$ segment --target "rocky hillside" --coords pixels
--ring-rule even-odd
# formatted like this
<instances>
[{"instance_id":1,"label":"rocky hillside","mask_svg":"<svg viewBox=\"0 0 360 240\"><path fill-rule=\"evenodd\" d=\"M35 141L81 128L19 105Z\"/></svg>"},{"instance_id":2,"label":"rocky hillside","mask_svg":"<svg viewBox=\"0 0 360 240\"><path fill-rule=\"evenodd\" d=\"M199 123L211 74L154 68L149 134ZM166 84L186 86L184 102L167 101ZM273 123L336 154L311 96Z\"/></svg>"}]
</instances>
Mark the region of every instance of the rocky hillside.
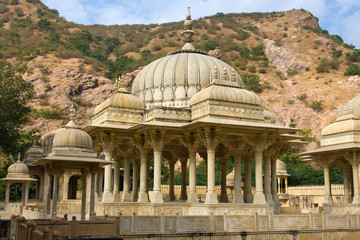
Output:
<instances>
[{"instance_id":1,"label":"rocky hillside","mask_svg":"<svg viewBox=\"0 0 360 240\"><path fill-rule=\"evenodd\" d=\"M96 25L88 26L71 23L59 17L56 9L49 9L38 0L0 0L0 50L1 56L13 61L26 61L35 71L25 78L35 85L36 97L33 102L34 111L27 129L40 129L42 133L47 133L57 128L67 120L67 112L71 101L75 102L78 108L79 124L84 125L89 123L94 107L105 99L113 89L113 80L122 74L126 74L126 81L130 84L141 67L172 50L181 48L183 43L180 34L183 28L182 22L169 23L160 25L120 25L108 26ZM277 123L306 129L301 133L313 139L319 139L321 129L337 116L337 108L357 95L360 84L359 76L343 75L351 65L360 61L360 52L342 41L341 37L329 35L327 31L319 28L317 18L305 10L293 10L285 12L228 14L218 13L214 16L194 20L194 29L196 33L194 45L198 48L207 51L234 66L242 76L248 88L258 93L263 101L266 108L275 114Z\"/></svg>"}]
</instances>

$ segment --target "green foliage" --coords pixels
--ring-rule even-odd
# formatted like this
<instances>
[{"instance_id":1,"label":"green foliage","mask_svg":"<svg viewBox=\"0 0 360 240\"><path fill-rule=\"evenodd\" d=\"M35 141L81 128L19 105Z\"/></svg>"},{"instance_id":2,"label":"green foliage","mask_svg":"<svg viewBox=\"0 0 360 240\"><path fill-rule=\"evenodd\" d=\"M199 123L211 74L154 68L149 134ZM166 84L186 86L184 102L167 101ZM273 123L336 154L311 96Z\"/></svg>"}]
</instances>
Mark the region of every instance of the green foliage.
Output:
<instances>
[{"instance_id":1,"label":"green foliage","mask_svg":"<svg viewBox=\"0 0 360 240\"><path fill-rule=\"evenodd\" d=\"M274 45L279 47L282 46L283 46L283 41L279 38L277 38L276 40L275 38Z\"/></svg>"},{"instance_id":2,"label":"green foliage","mask_svg":"<svg viewBox=\"0 0 360 240\"><path fill-rule=\"evenodd\" d=\"M252 65L251 65L249 67L248 65L247 71L252 73L256 73L256 66Z\"/></svg>"},{"instance_id":3,"label":"green foliage","mask_svg":"<svg viewBox=\"0 0 360 240\"><path fill-rule=\"evenodd\" d=\"M332 56L336 58L343 56L342 55L342 50L335 50L334 52L333 50Z\"/></svg>"},{"instance_id":4,"label":"green foliage","mask_svg":"<svg viewBox=\"0 0 360 240\"><path fill-rule=\"evenodd\" d=\"M313 28L310 26L306 25L302 27L303 29L311 31L320 36L326 37L334 41L336 44L341 45L343 44L343 40L340 36L336 35L330 35L327 30L322 30L322 29L317 27Z\"/></svg>"},{"instance_id":5,"label":"green foliage","mask_svg":"<svg viewBox=\"0 0 360 240\"><path fill-rule=\"evenodd\" d=\"M59 11L56 9L49 9L50 11L51 12L58 16L59 16Z\"/></svg>"},{"instance_id":6,"label":"green foliage","mask_svg":"<svg viewBox=\"0 0 360 240\"><path fill-rule=\"evenodd\" d=\"M19 4L19 1L17 0L11 0L10 3L11 5L15 5Z\"/></svg>"},{"instance_id":7,"label":"green foliage","mask_svg":"<svg viewBox=\"0 0 360 240\"><path fill-rule=\"evenodd\" d=\"M51 25L49 21L45 19L40 19L37 23L36 25L41 31L50 29L50 25Z\"/></svg>"},{"instance_id":8,"label":"green foliage","mask_svg":"<svg viewBox=\"0 0 360 240\"><path fill-rule=\"evenodd\" d=\"M117 48L119 46L123 44L118 38L107 38L105 41L105 43L109 52L113 52L113 50Z\"/></svg>"},{"instance_id":9,"label":"green foliage","mask_svg":"<svg viewBox=\"0 0 360 240\"><path fill-rule=\"evenodd\" d=\"M315 111L319 112L324 108L323 104L323 100L318 101L316 100L314 101L312 101L310 105L310 109L311 108Z\"/></svg>"},{"instance_id":10,"label":"green foliage","mask_svg":"<svg viewBox=\"0 0 360 240\"><path fill-rule=\"evenodd\" d=\"M360 62L360 50L355 50L354 52L350 53L346 53L346 56L347 60L351 61L352 62Z\"/></svg>"},{"instance_id":11,"label":"green foliage","mask_svg":"<svg viewBox=\"0 0 360 240\"><path fill-rule=\"evenodd\" d=\"M297 74L298 74L298 67L296 66L292 66L294 67L289 67L286 72L289 77L293 76Z\"/></svg>"},{"instance_id":12,"label":"green foliage","mask_svg":"<svg viewBox=\"0 0 360 240\"><path fill-rule=\"evenodd\" d=\"M159 45L154 45L152 48L153 51L158 51L162 49L163 48Z\"/></svg>"},{"instance_id":13,"label":"green foliage","mask_svg":"<svg viewBox=\"0 0 360 240\"><path fill-rule=\"evenodd\" d=\"M64 115L64 114L61 110L57 109L48 109L50 110L46 110L40 111L40 115L46 119L63 119Z\"/></svg>"},{"instance_id":14,"label":"green foliage","mask_svg":"<svg viewBox=\"0 0 360 240\"><path fill-rule=\"evenodd\" d=\"M308 96L307 95L306 93L302 93L301 95L297 97L300 101L305 102L306 101Z\"/></svg>"},{"instance_id":15,"label":"green foliage","mask_svg":"<svg viewBox=\"0 0 360 240\"><path fill-rule=\"evenodd\" d=\"M115 62L110 62L109 65L109 70L106 74L106 77L110 79L113 79L118 77L122 75L124 71L125 71L130 68L128 67L133 64L134 60L133 58L130 58L126 56L121 56L116 59Z\"/></svg>"},{"instance_id":16,"label":"green foliage","mask_svg":"<svg viewBox=\"0 0 360 240\"><path fill-rule=\"evenodd\" d=\"M206 43L197 47L200 49L206 51L208 51L216 49L219 45L218 41L211 39L213 40L210 40L206 42L204 42Z\"/></svg>"},{"instance_id":17,"label":"green foliage","mask_svg":"<svg viewBox=\"0 0 360 240\"><path fill-rule=\"evenodd\" d=\"M274 73L278 76L278 78L281 80L286 80L285 76L284 75L281 71L278 71Z\"/></svg>"},{"instance_id":18,"label":"green foliage","mask_svg":"<svg viewBox=\"0 0 360 240\"><path fill-rule=\"evenodd\" d=\"M320 63L316 69L316 70L318 73L322 73L329 72L330 68L331 69L337 70L339 67L339 66L338 62L334 60L335 61L329 61L328 59L324 58L322 58L320 62Z\"/></svg>"},{"instance_id":19,"label":"green foliage","mask_svg":"<svg viewBox=\"0 0 360 240\"><path fill-rule=\"evenodd\" d=\"M13 64L9 63L2 59L0 62L0 135L0 150L5 153L11 153L21 135L21 127L27 120L27 116L32 109L27 105L32 98L34 94L33 86L22 78L23 74L28 73L26 65L20 64Z\"/></svg>"},{"instance_id":20,"label":"green foliage","mask_svg":"<svg viewBox=\"0 0 360 240\"><path fill-rule=\"evenodd\" d=\"M261 84L260 83L259 76L258 76L255 74L243 74L242 77L242 79L247 89L251 90L257 93L259 93L261 92L263 88Z\"/></svg>"},{"instance_id":21,"label":"green foliage","mask_svg":"<svg viewBox=\"0 0 360 240\"><path fill-rule=\"evenodd\" d=\"M242 41L247 39L250 35L248 32L243 30L244 29L239 29L237 32L237 33L234 37L238 40Z\"/></svg>"},{"instance_id":22,"label":"green foliage","mask_svg":"<svg viewBox=\"0 0 360 240\"><path fill-rule=\"evenodd\" d=\"M14 11L18 17L23 17L24 15L24 13L22 9L23 8L17 7L14 9Z\"/></svg>"},{"instance_id":23,"label":"green foliage","mask_svg":"<svg viewBox=\"0 0 360 240\"><path fill-rule=\"evenodd\" d=\"M360 66L357 64L350 64L346 70L344 74L344 75L348 76L349 75L360 75Z\"/></svg>"}]
</instances>

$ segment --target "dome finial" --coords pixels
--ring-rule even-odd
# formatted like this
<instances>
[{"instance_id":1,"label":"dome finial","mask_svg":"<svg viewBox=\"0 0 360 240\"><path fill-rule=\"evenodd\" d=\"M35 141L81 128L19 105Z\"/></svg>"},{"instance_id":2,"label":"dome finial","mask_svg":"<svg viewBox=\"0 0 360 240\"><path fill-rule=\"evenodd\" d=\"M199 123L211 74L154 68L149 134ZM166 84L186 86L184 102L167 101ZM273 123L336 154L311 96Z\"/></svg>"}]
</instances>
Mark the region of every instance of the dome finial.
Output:
<instances>
[{"instance_id":1,"label":"dome finial","mask_svg":"<svg viewBox=\"0 0 360 240\"><path fill-rule=\"evenodd\" d=\"M76 111L74 105L74 104L72 101L70 108L70 114L69 112L70 121L75 122Z\"/></svg>"},{"instance_id":2,"label":"dome finial","mask_svg":"<svg viewBox=\"0 0 360 240\"><path fill-rule=\"evenodd\" d=\"M18 155L18 159L17 162L20 162L20 159L21 155L19 151Z\"/></svg>"},{"instance_id":3,"label":"dome finial","mask_svg":"<svg viewBox=\"0 0 360 240\"><path fill-rule=\"evenodd\" d=\"M215 66L213 77L214 77L213 81L218 80L219 79L219 75L218 68Z\"/></svg>"},{"instance_id":4,"label":"dome finial","mask_svg":"<svg viewBox=\"0 0 360 240\"><path fill-rule=\"evenodd\" d=\"M351 104L350 102L349 110L350 114L353 114L352 102Z\"/></svg>"},{"instance_id":5,"label":"dome finial","mask_svg":"<svg viewBox=\"0 0 360 240\"><path fill-rule=\"evenodd\" d=\"M340 104L338 109L339 113L339 115L340 117L342 113L341 112L341 106Z\"/></svg>"},{"instance_id":6,"label":"dome finial","mask_svg":"<svg viewBox=\"0 0 360 240\"><path fill-rule=\"evenodd\" d=\"M224 68L223 75L223 80L226 81L228 80L228 73L226 68Z\"/></svg>"},{"instance_id":7,"label":"dome finial","mask_svg":"<svg viewBox=\"0 0 360 240\"><path fill-rule=\"evenodd\" d=\"M188 13L186 19L184 23L184 26L185 30L180 34L184 37L184 41L187 43L193 42L194 40L192 38L195 33L192 29L193 24L192 24L190 11L190 7L188 7Z\"/></svg>"},{"instance_id":8,"label":"dome finial","mask_svg":"<svg viewBox=\"0 0 360 240\"><path fill-rule=\"evenodd\" d=\"M236 82L236 76L235 71L232 67L231 80L232 82Z\"/></svg>"}]
</instances>

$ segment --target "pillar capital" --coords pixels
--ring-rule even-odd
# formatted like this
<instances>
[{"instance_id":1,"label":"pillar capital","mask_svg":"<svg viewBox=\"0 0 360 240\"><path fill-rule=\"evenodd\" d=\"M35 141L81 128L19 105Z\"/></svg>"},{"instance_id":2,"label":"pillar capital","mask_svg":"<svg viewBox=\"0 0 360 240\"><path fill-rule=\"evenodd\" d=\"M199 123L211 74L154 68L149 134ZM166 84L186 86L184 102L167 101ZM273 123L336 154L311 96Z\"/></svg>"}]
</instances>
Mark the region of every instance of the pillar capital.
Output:
<instances>
[{"instance_id":1,"label":"pillar capital","mask_svg":"<svg viewBox=\"0 0 360 240\"><path fill-rule=\"evenodd\" d=\"M207 128L199 129L199 136L203 143L206 147L208 151L210 150L215 151L215 149L217 145L219 140L219 136L218 129L209 127Z\"/></svg>"},{"instance_id":2,"label":"pillar capital","mask_svg":"<svg viewBox=\"0 0 360 240\"><path fill-rule=\"evenodd\" d=\"M166 135L166 131L159 129L151 129L146 132L145 135L148 141L151 145L155 152L163 151L162 150L163 148L169 140L167 136Z\"/></svg>"},{"instance_id":3,"label":"pillar capital","mask_svg":"<svg viewBox=\"0 0 360 240\"><path fill-rule=\"evenodd\" d=\"M112 153L116 146L115 143L115 134L110 132L105 132L99 133L96 135L96 137L101 145L104 152L104 154L108 154L108 155L112 154Z\"/></svg>"}]
</instances>

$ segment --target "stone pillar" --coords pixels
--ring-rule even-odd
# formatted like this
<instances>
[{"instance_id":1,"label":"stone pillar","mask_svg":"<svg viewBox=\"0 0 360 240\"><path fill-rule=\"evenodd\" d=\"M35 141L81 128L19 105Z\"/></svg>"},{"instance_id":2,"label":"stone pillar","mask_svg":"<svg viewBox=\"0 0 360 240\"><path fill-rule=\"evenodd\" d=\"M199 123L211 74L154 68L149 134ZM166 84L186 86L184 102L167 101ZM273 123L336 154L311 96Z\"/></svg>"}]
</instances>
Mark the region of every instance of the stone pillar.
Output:
<instances>
[{"instance_id":1,"label":"stone pillar","mask_svg":"<svg viewBox=\"0 0 360 240\"><path fill-rule=\"evenodd\" d=\"M50 178L48 168L49 167L45 166L44 181L44 197L45 207L45 211L46 217L49 213L50 215L50 196L51 180L51 176Z\"/></svg>"},{"instance_id":2,"label":"stone pillar","mask_svg":"<svg viewBox=\"0 0 360 240\"><path fill-rule=\"evenodd\" d=\"M343 169L344 188L344 203L349 203L351 202L350 191L349 175L350 173L349 169Z\"/></svg>"},{"instance_id":3,"label":"stone pillar","mask_svg":"<svg viewBox=\"0 0 360 240\"><path fill-rule=\"evenodd\" d=\"M205 200L205 204L213 204L218 203L217 196L215 192L215 150L217 145L217 141L216 130L212 129L205 129L205 143L207 150L207 191Z\"/></svg>"},{"instance_id":4,"label":"stone pillar","mask_svg":"<svg viewBox=\"0 0 360 240\"><path fill-rule=\"evenodd\" d=\"M52 206L52 215L55 216L56 216L57 210L57 205L58 189L58 178L59 178L57 173L54 173L53 176L54 180L53 181L53 189Z\"/></svg>"},{"instance_id":5,"label":"stone pillar","mask_svg":"<svg viewBox=\"0 0 360 240\"><path fill-rule=\"evenodd\" d=\"M154 184L152 197L151 202L154 203L163 203L162 195L161 190L161 163L162 147L157 147L159 148L154 148Z\"/></svg>"},{"instance_id":6,"label":"stone pillar","mask_svg":"<svg viewBox=\"0 0 360 240\"><path fill-rule=\"evenodd\" d=\"M353 204L360 204L359 187L359 181L358 170L358 166L357 161L353 161L352 165L353 175L353 181L354 191Z\"/></svg>"},{"instance_id":7,"label":"stone pillar","mask_svg":"<svg viewBox=\"0 0 360 240\"><path fill-rule=\"evenodd\" d=\"M119 184L120 178L120 161L121 157L119 156L117 156L114 161L115 162L114 167L114 174L113 191L113 201L115 202L119 202L120 200Z\"/></svg>"},{"instance_id":8,"label":"stone pillar","mask_svg":"<svg viewBox=\"0 0 360 240\"><path fill-rule=\"evenodd\" d=\"M220 202L224 203L229 202L227 194L226 176L227 161L227 157L223 157L220 159L221 181L221 189Z\"/></svg>"},{"instance_id":9,"label":"stone pillar","mask_svg":"<svg viewBox=\"0 0 360 240\"><path fill-rule=\"evenodd\" d=\"M285 192L287 195L288 189L288 178L286 175L285 180ZM331 189L331 181L330 184L330 193L332 196Z\"/></svg>"},{"instance_id":10,"label":"stone pillar","mask_svg":"<svg viewBox=\"0 0 360 240\"><path fill-rule=\"evenodd\" d=\"M196 191L196 149L194 148L188 148L189 156L189 192L187 202L190 203L198 203L199 201Z\"/></svg>"},{"instance_id":11,"label":"stone pillar","mask_svg":"<svg viewBox=\"0 0 360 240\"><path fill-rule=\"evenodd\" d=\"M130 184L130 169L131 167L130 158L129 156L125 156L124 159L124 176L123 187L123 191L121 201L124 202L129 202L131 201Z\"/></svg>"},{"instance_id":12,"label":"stone pillar","mask_svg":"<svg viewBox=\"0 0 360 240\"><path fill-rule=\"evenodd\" d=\"M176 161L172 160L169 160L169 201L175 201L174 186L174 166Z\"/></svg>"},{"instance_id":13,"label":"stone pillar","mask_svg":"<svg viewBox=\"0 0 360 240\"><path fill-rule=\"evenodd\" d=\"M147 190L147 174L148 170L147 165L147 150L142 148L139 148L140 156L140 183L139 194L137 202L141 202L145 203L150 201L149 200Z\"/></svg>"},{"instance_id":14,"label":"stone pillar","mask_svg":"<svg viewBox=\"0 0 360 240\"><path fill-rule=\"evenodd\" d=\"M278 192L279 194L282 193L281 188L282 188L281 185L281 177L277 177L278 187Z\"/></svg>"},{"instance_id":15,"label":"stone pillar","mask_svg":"<svg viewBox=\"0 0 360 240\"><path fill-rule=\"evenodd\" d=\"M28 181L27 181L23 184L25 188L24 191L24 203L23 207L26 207L28 203L29 193L29 186L30 182Z\"/></svg>"},{"instance_id":16,"label":"stone pillar","mask_svg":"<svg viewBox=\"0 0 360 240\"><path fill-rule=\"evenodd\" d=\"M87 175L85 171L83 171L82 176L82 190L81 207L81 220L83 221L85 220L86 204L86 191L87 179Z\"/></svg>"},{"instance_id":17,"label":"stone pillar","mask_svg":"<svg viewBox=\"0 0 360 240\"><path fill-rule=\"evenodd\" d=\"M241 183L242 183L241 170L241 158L242 156L240 152L239 152L235 154L234 159L234 175L235 173L234 180L234 197L233 202L236 203L242 203L244 202L242 194Z\"/></svg>"},{"instance_id":18,"label":"stone pillar","mask_svg":"<svg viewBox=\"0 0 360 240\"><path fill-rule=\"evenodd\" d=\"M186 181L187 173L187 160L186 158L182 158L180 159L181 165L181 191L180 200L187 200L187 193L186 189L187 187Z\"/></svg>"},{"instance_id":19,"label":"stone pillar","mask_svg":"<svg viewBox=\"0 0 360 240\"><path fill-rule=\"evenodd\" d=\"M276 158L272 158L274 159L271 159L271 192L273 200L275 204L279 205L280 203L278 195L277 183L276 166Z\"/></svg>"},{"instance_id":20,"label":"stone pillar","mask_svg":"<svg viewBox=\"0 0 360 240\"><path fill-rule=\"evenodd\" d=\"M7 211L9 202L10 190L10 184L12 184L8 181L6 181L5 197L5 211Z\"/></svg>"},{"instance_id":21,"label":"stone pillar","mask_svg":"<svg viewBox=\"0 0 360 240\"><path fill-rule=\"evenodd\" d=\"M271 181L270 176L271 170L270 165L270 161L269 157L266 157L264 160L264 190L266 201L266 203L271 204L273 204L274 203L273 198L271 192Z\"/></svg>"},{"instance_id":22,"label":"stone pillar","mask_svg":"<svg viewBox=\"0 0 360 240\"><path fill-rule=\"evenodd\" d=\"M252 183L251 177L252 179L251 172L251 162L252 162L250 158L244 160L244 173L245 177L244 188L245 202L247 203L251 203L253 202L252 191Z\"/></svg>"},{"instance_id":23,"label":"stone pillar","mask_svg":"<svg viewBox=\"0 0 360 240\"><path fill-rule=\"evenodd\" d=\"M132 202L136 202L138 198L138 175L139 168L138 170L139 164L139 160L136 158L134 158L133 161L133 176L132 187L131 200Z\"/></svg>"},{"instance_id":24,"label":"stone pillar","mask_svg":"<svg viewBox=\"0 0 360 240\"><path fill-rule=\"evenodd\" d=\"M69 176L67 174L63 174L63 178L62 176L63 180L62 193L61 199L64 200L68 199L68 194Z\"/></svg>"},{"instance_id":25,"label":"stone pillar","mask_svg":"<svg viewBox=\"0 0 360 240\"><path fill-rule=\"evenodd\" d=\"M255 150L255 174L256 186L256 190L253 203L256 204L266 204L266 201L265 196L263 192L263 176L262 172L263 156L263 147L258 145L256 145ZM264 144L260 142L256 144Z\"/></svg>"},{"instance_id":26,"label":"stone pillar","mask_svg":"<svg viewBox=\"0 0 360 240\"><path fill-rule=\"evenodd\" d=\"M324 176L325 188L325 192L324 203L328 203L332 204L333 202L331 194L331 187L330 174L330 170L328 165L324 165Z\"/></svg>"},{"instance_id":27,"label":"stone pillar","mask_svg":"<svg viewBox=\"0 0 360 240\"><path fill-rule=\"evenodd\" d=\"M91 173L91 180L90 185L91 183L90 192L90 198L89 215L89 219L90 221L90 216L94 213L95 199L95 194L96 196L95 192L96 178L95 180L96 175L95 171L92 170Z\"/></svg>"},{"instance_id":28,"label":"stone pillar","mask_svg":"<svg viewBox=\"0 0 360 240\"><path fill-rule=\"evenodd\" d=\"M110 164L103 167L105 168L104 185L104 190L103 195L102 202L110 202L114 199L113 198L111 190L112 169L112 164ZM112 161L112 151L104 151L105 159L105 161Z\"/></svg>"},{"instance_id":29,"label":"stone pillar","mask_svg":"<svg viewBox=\"0 0 360 240\"><path fill-rule=\"evenodd\" d=\"M104 168L101 168L100 172L98 174L98 197L99 201L101 201L103 193L103 182L104 172Z\"/></svg>"}]
</instances>

